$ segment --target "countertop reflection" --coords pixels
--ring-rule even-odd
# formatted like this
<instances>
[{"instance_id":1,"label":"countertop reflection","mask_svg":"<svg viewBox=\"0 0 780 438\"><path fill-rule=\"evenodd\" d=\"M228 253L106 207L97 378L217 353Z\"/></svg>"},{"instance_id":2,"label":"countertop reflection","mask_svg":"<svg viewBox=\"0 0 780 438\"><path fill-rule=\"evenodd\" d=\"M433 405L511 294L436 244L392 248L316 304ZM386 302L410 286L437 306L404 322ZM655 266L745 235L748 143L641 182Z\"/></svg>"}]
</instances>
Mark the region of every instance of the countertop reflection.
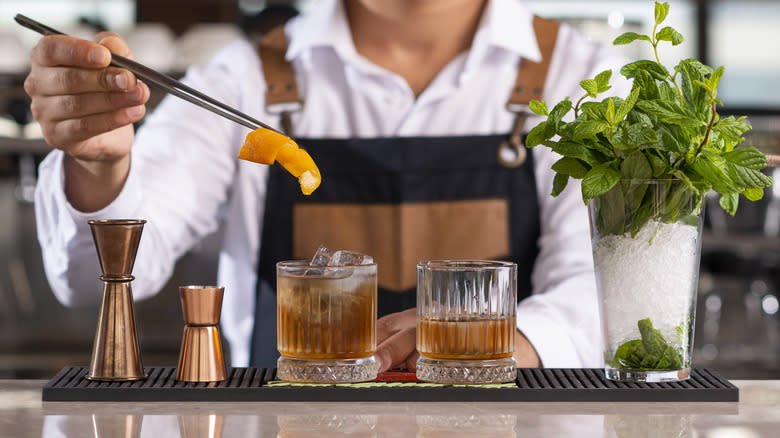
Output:
<instances>
[{"instance_id":1,"label":"countertop reflection","mask_svg":"<svg viewBox=\"0 0 780 438\"><path fill-rule=\"evenodd\" d=\"M483 402L407 403L243 402L188 403L178 402L111 403L107 402L41 402L41 391L44 381L0 380L0 435L21 438L84 438L159 438L282 437L286 438L325 437L373 438L378 437L458 438L472 437L507 438L531 436L624 437L733 437L744 438L777 436L780 425L780 381L732 381L740 390L740 403L502 403Z\"/></svg>"}]
</instances>

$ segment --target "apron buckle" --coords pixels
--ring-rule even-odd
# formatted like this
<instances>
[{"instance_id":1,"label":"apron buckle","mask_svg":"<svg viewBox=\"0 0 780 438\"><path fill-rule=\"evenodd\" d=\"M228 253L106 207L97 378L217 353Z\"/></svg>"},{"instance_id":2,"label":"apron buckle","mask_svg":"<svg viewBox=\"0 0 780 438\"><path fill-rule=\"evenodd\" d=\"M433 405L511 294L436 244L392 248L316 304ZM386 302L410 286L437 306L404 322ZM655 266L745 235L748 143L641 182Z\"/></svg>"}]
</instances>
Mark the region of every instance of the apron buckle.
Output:
<instances>
[{"instance_id":1,"label":"apron buckle","mask_svg":"<svg viewBox=\"0 0 780 438\"><path fill-rule=\"evenodd\" d=\"M497 157L500 164L508 168L514 168L523 164L526 160L527 152L525 147L521 139L521 137L512 135L507 139L501 142L497 151Z\"/></svg>"}]
</instances>

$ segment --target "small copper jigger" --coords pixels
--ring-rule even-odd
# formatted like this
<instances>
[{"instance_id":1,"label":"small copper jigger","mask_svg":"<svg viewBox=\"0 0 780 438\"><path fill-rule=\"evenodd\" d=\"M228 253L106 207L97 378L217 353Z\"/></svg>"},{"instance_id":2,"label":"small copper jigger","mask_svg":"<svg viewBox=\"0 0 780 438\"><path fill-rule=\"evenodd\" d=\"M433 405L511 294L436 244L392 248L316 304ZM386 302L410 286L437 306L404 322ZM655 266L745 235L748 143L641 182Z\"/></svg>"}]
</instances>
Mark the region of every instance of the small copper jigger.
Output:
<instances>
[{"instance_id":1,"label":"small copper jigger","mask_svg":"<svg viewBox=\"0 0 780 438\"><path fill-rule=\"evenodd\" d=\"M224 288L213 286L184 286L179 288L185 325L177 370L176 380L192 382L209 382L226 380L226 372L219 334L217 327L220 316Z\"/></svg>"},{"instance_id":2,"label":"small copper jigger","mask_svg":"<svg viewBox=\"0 0 780 438\"><path fill-rule=\"evenodd\" d=\"M135 278L131 275L145 220L91 220L89 222L103 275L99 278L104 282L103 295L93 347L89 372L86 378L90 380L113 381L142 380L145 376L139 350L133 310L133 300L130 282Z\"/></svg>"}]
</instances>

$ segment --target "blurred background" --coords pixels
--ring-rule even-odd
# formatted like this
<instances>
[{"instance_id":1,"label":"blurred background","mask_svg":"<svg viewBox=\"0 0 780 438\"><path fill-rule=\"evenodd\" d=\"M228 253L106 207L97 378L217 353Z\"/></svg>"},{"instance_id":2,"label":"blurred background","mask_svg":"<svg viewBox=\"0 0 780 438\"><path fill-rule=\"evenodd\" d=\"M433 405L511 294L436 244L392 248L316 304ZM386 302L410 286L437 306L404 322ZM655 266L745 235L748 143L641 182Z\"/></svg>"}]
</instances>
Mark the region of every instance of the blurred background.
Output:
<instances>
[{"instance_id":1,"label":"blurred background","mask_svg":"<svg viewBox=\"0 0 780 438\"><path fill-rule=\"evenodd\" d=\"M43 271L32 206L38 164L49 150L29 112L29 102L21 86L29 68L29 52L40 36L15 24L12 17L19 12L69 34L90 39L98 29L115 30L127 38L139 61L178 78L189 65L205 62L221 47L236 38L254 38L283 20L311 7L318 0L3 0L0 4L0 378L50 378L63 366L88 365L99 308L68 309L59 304L51 293ZM778 299L780 277L780 186L756 203L743 202L735 218L721 213L715 198L709 199L703 248L694 347L694 366L712 368L731 379L780 378L780 319ZM767 153L780 153L780 53L773 44L780 41L780 1L672 0L669 23L686 37L685 45L663 51L663 63L673 66L680 58L695 57L711 66L727 65L719 94L725 105L721 114L747 115L753 127L747 142ZM137 303L135 311L144 365L173 366L177 361L183 324L177 288L181 284L215 283L220 231L205 239L179 262L172 278L157 297ZM526 1L536 14L569 22L593 40L608 43L624 31L650 32L651 0L591 1ZM639 45L617 48L634 59L651 56ZM163 95L152 88L150 111ZM780 171L770 169L766 171L780 181Z\"/></svg>"}]
</instances>

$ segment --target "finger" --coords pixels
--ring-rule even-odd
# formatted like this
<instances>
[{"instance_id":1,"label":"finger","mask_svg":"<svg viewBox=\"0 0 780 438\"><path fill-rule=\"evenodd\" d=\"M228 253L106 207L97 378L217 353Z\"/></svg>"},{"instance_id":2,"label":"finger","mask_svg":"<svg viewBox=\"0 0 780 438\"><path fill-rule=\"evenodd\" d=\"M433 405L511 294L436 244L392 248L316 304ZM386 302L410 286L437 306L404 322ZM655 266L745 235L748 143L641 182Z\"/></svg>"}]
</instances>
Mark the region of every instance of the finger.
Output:
<instances>
[{"instance_id":1,"label":"finger","mask_svg":"<svg viewBox=\"0 0 780 438\"><path fill-rule=\"evenodd\" d=\"M416 326L416 308L412 308L404 311L390 314L383 317L377 320L377 342L380 343L392 336L400 330L411 327Z\"/></svg>"},{"instance_id":2,"label":"finger","mask_svg":"<svg viewBox=\"0 0 780 438\"><path fill-rule=\"evenodd\" d=\"M109 49L112 54L115 54L134 60L136 59L133 53L124 38L115 32L105 31L97 34L95 38L99 43ZM137 79L133 73L127 71L127 82L128 90L132 89L137 81Z\"/></svg>"},{"instance_id":3,"label":"finger","mask_svg":"<svg viewBox=\"0 0 780 438\"><path fill-rule=\"evenodd\" d=\"M415 350L412 354L408 356L405 362L406 368L408 370L414 372L416 372L416 364L420 356L418 352Z\"/></svg>"},{"instance_id":4,"label":"finger","mask_svg":"<svg viewBox=\"0 0 780 438\"><path fill-rule=\"evenodd\" d=\"M112 53L128 58L135 59L135 58L130 48L125 40L118 33L107 31L98 33L95 37L95 41L104 46Z\"/></svg>"},{"instance_id":5,"label":"finger","mask_svg":"<svg viewBox=\"0 0 780 438\"><path fill-rule=\"evenodd\" d=\"M144 85L140 85L130 92L105 92L58 96L47 96L36 98L30 106L37 121L60 121L111 112L123 108L145 104L149 97L148 88Z\"/></svg>"},{"instance_id":6,"label":"finger","mask_svg":"<svg viewBox=\"0 0 780 438\"><path fill-rule=\"evenodd\" d=\"M141 119L146 111L144 105L139 105L120 109L109 113L97 114L74 119L63 120L54 124L43 132L49 143L59 145L65 147L70 144L83 141L90 138L113 130L135 122Z\"/></svg>"},{"instance_id":7,"label":"finger","mask_svg":"<svg viewBox=\"0 0 780 438\"><path fill-rule=\"evenodd\" d=\"M409 357L415 352L416 344L416 327L412 327L406 329L400 330L378 346L375 356L377 363L379 372L384 372L394 367L404 365Z\"/></svg>"},{"instance_id":8,"label":"finger","mask_svg":"<svg viewBox=\"0 0 780 438\"><path fill-rule=\"evenodd\" d=\"M131 91L138 85L134 75L126 70L112 67L104 69L87 69L63 67L50 67L32 72L25 81L24 87L28 95L33 96L39 95L46 96L65 95L106 91Z\"/></svg>"},{"instance_id":9,"label":"finger","mask_svg":"<svg viewBox=\"0 0 780 438\"><path fill-rule=\"evenodd\" d=\"M32 49L30 58L33 65L37 65L50 67L55 66L62 66L88 68L99 68L108 66L110 62L110 53L107 48L96 43L64 35L50 35L40 39L37 45Z\"/></svg>"}]
</instances>

